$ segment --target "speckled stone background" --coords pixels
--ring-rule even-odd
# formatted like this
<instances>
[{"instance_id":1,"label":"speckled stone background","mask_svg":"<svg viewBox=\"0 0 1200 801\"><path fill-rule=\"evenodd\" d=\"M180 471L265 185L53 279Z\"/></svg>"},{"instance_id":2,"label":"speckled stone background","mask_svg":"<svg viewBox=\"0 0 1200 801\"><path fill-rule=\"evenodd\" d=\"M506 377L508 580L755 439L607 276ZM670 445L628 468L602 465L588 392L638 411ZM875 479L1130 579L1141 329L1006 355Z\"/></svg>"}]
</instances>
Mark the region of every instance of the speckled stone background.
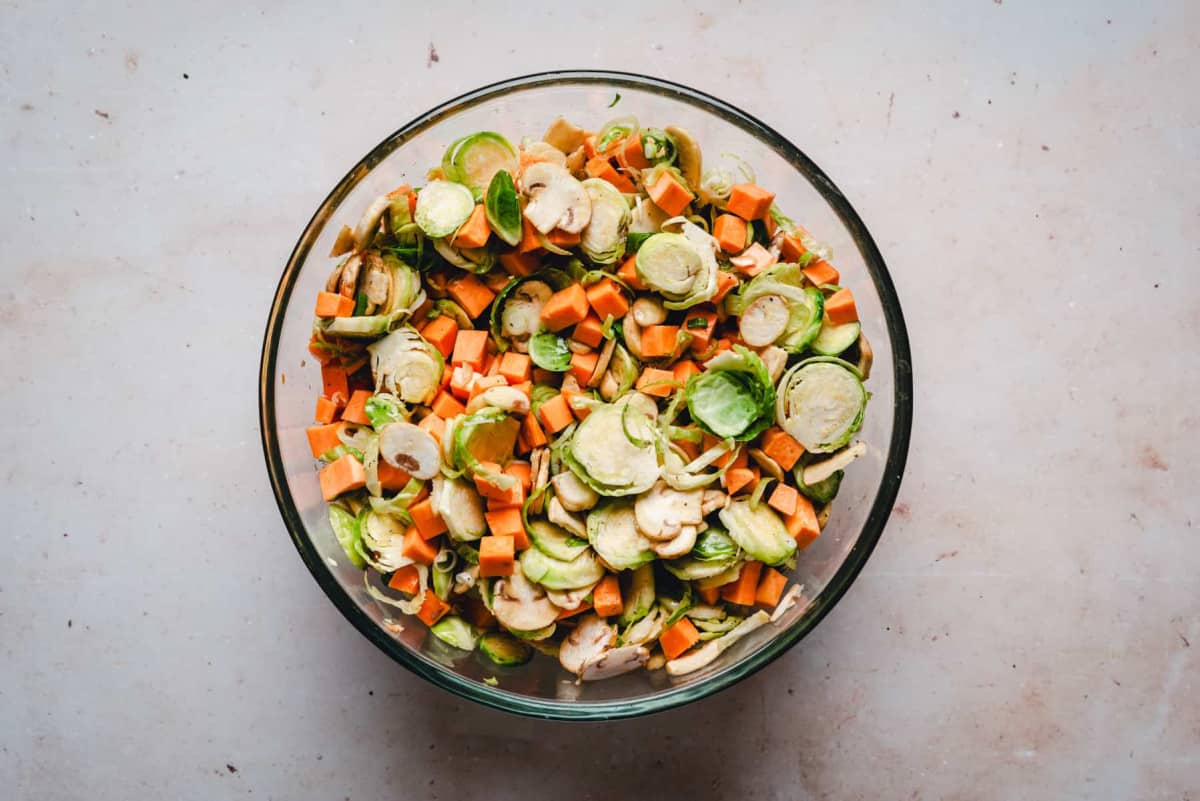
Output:
<instances>
[{"instance_id":1,"label":"speckled stone background","mask_svg":"<svg viewBox=\"0 0 1200 801\"><path fill-rule=\"evenodd\" d=\"M0 565L0 796L9 799L612 799L1200 799L1200 276L1200 5L1193 2L1056 2L968 0L924 3L691 3L479 4L3 3L0 7L0 338L3 555ZM264 317L284 261L310 212L353 161L400 124L441 100L500 77L560 67L628 68L687 83L736 103L783 132L825 168L862 214L890 263L915 349L916 422L908 471L890 526L863 575L811 638L742 685L690 708L618 724L566 725L525 720L468 705L406 673L353 630L319 591L287 540L266 480L257 432L256 375Z\"/></svg>"}]
</instances>

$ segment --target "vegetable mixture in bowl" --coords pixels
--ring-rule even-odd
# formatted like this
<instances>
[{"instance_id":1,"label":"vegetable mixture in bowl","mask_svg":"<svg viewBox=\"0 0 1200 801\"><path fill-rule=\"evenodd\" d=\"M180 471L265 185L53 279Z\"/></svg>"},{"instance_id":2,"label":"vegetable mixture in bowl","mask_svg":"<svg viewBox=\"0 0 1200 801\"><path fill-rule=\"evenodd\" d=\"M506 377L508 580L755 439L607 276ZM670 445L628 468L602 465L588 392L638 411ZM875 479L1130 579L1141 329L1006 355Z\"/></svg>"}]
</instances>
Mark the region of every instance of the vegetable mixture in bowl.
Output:
<instances>
[{"instance_id":1,"label":"vegetable mixture in bowl","mask_svg":"<svg viewBox=\"0 0 1200 801\"><path fill-rule=\"evenodd\" d=\"M779 210L771 187L756 184L751 166L727 157L710 162L695 137L664 119L659 129L622 116L592 132L560 117L539 137L513 140L493 131L470 132L451 144L422 187L400 186L368 205L355 225L342 227L331 256L337 259L319 296L309 351L321 362L323 389L308 436L334 533L374 599L412 616L452 649L475 650L500 667L524 664L536 650L556 656L564 670L586 682L645 668L682 676L706 666L738 639L780 617L801 595L787 574L829 520L843 475L868 448L855 437L863 423L873 353L861 330L852 289L842 286L828 249Z\"/></svg>"}]
</instances>

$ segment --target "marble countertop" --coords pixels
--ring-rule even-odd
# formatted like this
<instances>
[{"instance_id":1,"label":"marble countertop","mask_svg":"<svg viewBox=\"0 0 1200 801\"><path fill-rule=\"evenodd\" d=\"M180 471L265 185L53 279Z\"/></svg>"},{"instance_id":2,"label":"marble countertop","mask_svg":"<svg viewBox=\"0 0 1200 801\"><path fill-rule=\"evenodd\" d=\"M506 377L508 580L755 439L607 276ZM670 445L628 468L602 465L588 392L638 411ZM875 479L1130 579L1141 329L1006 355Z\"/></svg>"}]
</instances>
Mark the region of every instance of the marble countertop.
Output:
<instances>
[{"instance_id":1,"label":"marble countertop","mask_svg":"<svg viewBox=\"0 0 1200 801\"><path fill-rule=\"evenodd\" d=\"M886 3L607 3L571 7L444 3L420 6L5 3L0 14L1 293L0 348L5 556L0 579L0 794L14 799L415 798L962 799L1200 799L1200 363L1192 349L1200 339L1200 11L1195 3L949 1L899 7ZM264 318L284 261L310 212L353 161L408 118L446 98L504 76L565 67L632 69L692 85L742 106L796 142L839 184L873 232L894 275L912 337L916 398L912 449L901 494L881 544L846 598L802 645L737 687L694 705L636 721L584 725L531 721L470 705L408 674L355 632L322 594L287 541L262 465L255 386Z\"/></svg>"}]
</instances>

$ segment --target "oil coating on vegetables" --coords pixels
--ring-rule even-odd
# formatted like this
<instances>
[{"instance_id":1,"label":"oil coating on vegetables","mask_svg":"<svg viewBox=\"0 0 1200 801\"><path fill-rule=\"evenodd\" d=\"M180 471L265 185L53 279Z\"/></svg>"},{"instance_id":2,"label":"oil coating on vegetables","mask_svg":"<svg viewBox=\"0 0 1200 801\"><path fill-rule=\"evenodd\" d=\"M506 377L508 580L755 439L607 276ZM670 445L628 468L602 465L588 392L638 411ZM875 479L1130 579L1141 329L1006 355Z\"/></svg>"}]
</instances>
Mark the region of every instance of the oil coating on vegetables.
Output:
<instances>
[{"instance_id":1,"label":"oil coating on vegetables","mask_svg":"<svg viewBox=\"0 0 1200 801\"><path fill-rule=\"evenodd\" d=\"M627 114L590 129L559 116L537 137L468 131L449 144L422 187L404 185L372 201L339 231L330 256L337 260L318 298L309 352L322 364L315 424L307 432L333 535L373 598L430 628L429 656L453 666L476 650L502 688L532 660L555 659L572 682L602 681L635 670L662 670L667 681L721 664L741 639L759 642L802 598L786 574L822 536L869 446L859 440L870 395L865 387L873 356L851 292L830 262L830 250L781 214L772 193L789 187L759 187L745 162L727 154L709 164L695 135L668 120L652 128Z\"/></svg>"}]
</instances>

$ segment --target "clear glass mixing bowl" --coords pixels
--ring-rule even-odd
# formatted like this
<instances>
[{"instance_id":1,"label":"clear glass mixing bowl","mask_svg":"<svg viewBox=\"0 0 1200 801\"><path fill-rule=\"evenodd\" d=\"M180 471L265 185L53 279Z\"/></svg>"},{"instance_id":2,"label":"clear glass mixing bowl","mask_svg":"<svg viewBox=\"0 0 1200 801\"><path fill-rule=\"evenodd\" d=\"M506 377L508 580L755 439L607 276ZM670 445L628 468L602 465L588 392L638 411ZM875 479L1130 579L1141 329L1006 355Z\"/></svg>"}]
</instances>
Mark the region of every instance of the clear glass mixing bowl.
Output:
<instances>
[{"instance_id":1,"label":"clear glass mixing bowl","mask_svg":"<svg viewBox=\"0 0 1200 801\"><path fill-rule=\"evenodd\" d=\"M846 591L880 537L898 491L909 444L912 404L910 352L899 302L882 257L858 215L830 179L796 147L761 122L723 101L663 80L617 72L575 71L530 75L483 87L421 114L374 148L336 185L303 230L278 285L266 327L260 374L260 415L264 451L274 492L290 537L321 588L354 626L402 665L449 691L483 704L530 716L580 720L628 717L678 706L726 688L777 658L811 631ZM342 223L353 224L372 199L402 183L422 184L426 169L439 163L447 145L464 133L493 129L513 138L539 134L559 114L594 130L611 117L628 114L652 126L679 125L693 132L707 157L732 152L751 165L760 184L776 191L779 207L835 251L833 261L853 293L876 358L868 387L873 394L860 437L873 448L847 472L828 527L814 544L801 553L795 576L805 586L805 598L775 626L764 627L729 650L705 670L673 680L660 670L578 685L551 659L540 655L524 667L499 668L478 655L455 651L429 635L424 626L374 602L364 591L361 572L348 563L330 528L305 434L321 384L318 366L307 354L314 296L323 286L332 264L327 255ZM617 108L608 108L617 92L621 96ZM484 677L496 677L496 687L483 682Z\"/></svg>"}]
</instances>

